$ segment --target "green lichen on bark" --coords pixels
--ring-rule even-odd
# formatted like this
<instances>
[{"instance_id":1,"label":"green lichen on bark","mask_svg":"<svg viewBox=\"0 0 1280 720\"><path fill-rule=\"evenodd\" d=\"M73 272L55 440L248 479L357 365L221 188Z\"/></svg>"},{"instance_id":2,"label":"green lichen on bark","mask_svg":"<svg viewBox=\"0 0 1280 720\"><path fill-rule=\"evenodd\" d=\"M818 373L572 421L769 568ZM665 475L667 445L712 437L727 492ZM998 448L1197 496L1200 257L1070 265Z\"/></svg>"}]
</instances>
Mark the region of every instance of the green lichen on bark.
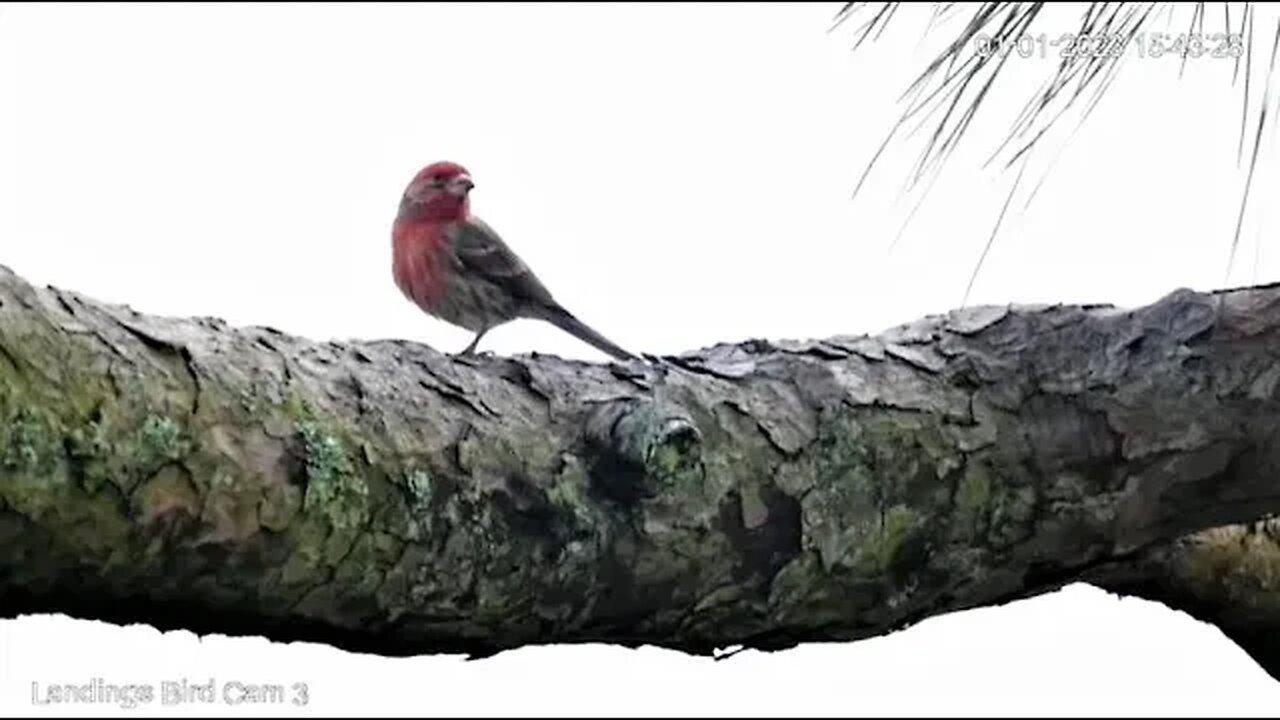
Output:
<instances>
[{"instance_id":1,"label":"green lichen on bark","mask_svg":"<svg viewBox=\"0 0 1280 720\"><path fill-rule=\"evenodd\" d=\"M1008 483L993 495L990 521L989 542L996 547L1007 546L1023 540L1031 534L1037 494L1034 488L1029 486L1019 486Z\"/></svg>"},{"instance_id":2,"label":"green lichen on bark","mask_svg":"<svg viewBox=\"0 0 1280 720\"><path fill-rule=\"evenodd\" d=\"M67 494L72 491L61 458L61 427L56 418L42 408L24 404L10 409L8 422L4 423L3 449L0 476L7 476L8 482L0 482L0 501L30 517L43 517L56 510Z\"/></svg>"},{"instance_id":3,"label":"green lichen on bark","mask_svg":"<svg viewBox=\"0 0 1280 720\"><path fill-rule=\"evenodd\" d=\"M423 529L431 525L431 508L434 492L431 472L426 467L414 467L403 474L403 484L405 495L403 503L397 506L403 508L405 537L410 540L419 540L423 535Z\"/></svg>"},{"instance_id":4,"label":"green lichen on bark","mask_svg":"<svg viewBox=\"0 0 1280 720\"><path fill-rule=\"evenodd\" d=\"M70 459L77 468L82 486L89 492L96 492L106 483L112 481L120 462L113 454L108 431L98 417L90 417L80 425L71 429L68 435L67 451Z\"/></svg>"},{"instance_id":5,"label":"green lichen on bark","mask_svg":"<svg viewBox=\"0 0 1280 720\"><path fill-rule=\"evenodd\" d=\"M547 492L547 498L552 507L559 511L574 531L582 531L591 528L597 521L597 510L592 506L588 497L589 489L589 478L576 457L565 456L563 469L556 477L554 483Z\"/></svg>"},{"instance_id":6,"label":"green lichen on bark","mask_svg":"<svg viewBox=\"0 0 1280 720\"><path fill-rule=\"evenodd\" d=\"M6 468L36 480L47 482L54 481L51 470L61 447L59 441L60 431L44 411L28 406L22 406L15 409L8 422L3 463Z\"/></svg>"},{"instance_id":7,"label":"green lichen on bark","mask_svg":"<svg viewBox=\"0 0 1280 720\"><path fill-rule=\"evenodd\" d=\"M648 455L647 469L657 481L657 485L665 492L686 493L697 490L704 476L704 472L697 454L697 436L690 432L679 432L666 437L654 444Z\"/></svg>"},{"instance_id":8,"label":"green lichen on bark","mask_svg":"<svg viewBox=\"0 0 1280 720\"><path fill-rule=\"evenodd\" d=\"M307 586L325 575L351 554L369 520L369 488L348 448L355 446L348 436L340 435L333 421L291 391L280 410L290 421L302 460L303 486L299 517L289 512L289 497L281 487L273 496L284 504L272 522L287 525L285 532L293 549L280 571L280 580L287 586Z\"/></svg>"},{"instance_id":9,"label":"green lichen on bark","mask_svg":"<svg viewBox=\"0 0 1280 720\"><path fill-rule=\"evenodd\" d=\"M303 507L307 513L325 517L335 531L350 531L362 523L367 511L368 487L356 473L350 456L339 438L327 432L314 420L302 420L296 425L305 446L307 484Z\"/></svg>"},{"instance_id":10,"label":"green lichen on bark","mask_svg":"<svg viewBox=\"0 0 1280 720\"><path fill-rule=\"evenodd\" d=\"M607 409L613 419L605 432L596 432L598 441L605 447L607 452L643 474L645 487L640 490L642 495L688 496L701 493L708 472L703 460L703 439L696 425L683 410L668 403L645 399L616 404Z\"/></svg>"},{"instance_id":11,"label":"green lichen on bark","mask_svg":"<svg viewBox=\"0 0 1280 720\"><path fill-rule=\"evenodd\" d=\"M75 454L77 432L81 427L74 427L77 386L67 386L65 394L52 397L25 395L15 397L11 383L1 397L0 410L8 410L9 418L3 429L3 460L0 464L0 507L7 507L34 522L44 523L54 528L60 547L73 549L77 557L115 566L129 563L130 520L124 512L118 495L84 484L82 469ZM64 413L72 417L71 422L63 418Z\"/></svg>"},{"instance_id":12,"label":"green lichen on bark","mask_svg":"<svg viewBox=\"0 0 1280 720\"><path fill-rule=\"evenodd\" d=\"M408 473L406 479L411 498L411 506L416 510L424 510L429 507L432 496L431 474L426 468L415 468Z\"/></svg>"},{"instance_id":13,"label":"green lichen on bark","mask_svg":"<svg viewBox=\"0 0 1280 720\"><path fill-rule=\"evenodd\" d=\"M166 416L152 413L147 415L139 431L138 444L140 451L140 459L146 462L154 462L160 460L177 460L185 450L180 427L174 420Z\"/></svg>"},{"instance_id":14,"label":"green lichen on bark","mask_svg":"<svg viewBox=\"0 0 1280 720\"><path fill-rule=\"evenodd\" d=\"M961 464L952 440L945 435L937 418L916 413L846 412L830 419L820 432L815 460L819 465L814 486L805 496L804 507L809 539L819 551L826 565L848 563L869 573L884 573L892 567L901 547L920 525L949 510L948 480Z\"/></svg>"}]
</instances>

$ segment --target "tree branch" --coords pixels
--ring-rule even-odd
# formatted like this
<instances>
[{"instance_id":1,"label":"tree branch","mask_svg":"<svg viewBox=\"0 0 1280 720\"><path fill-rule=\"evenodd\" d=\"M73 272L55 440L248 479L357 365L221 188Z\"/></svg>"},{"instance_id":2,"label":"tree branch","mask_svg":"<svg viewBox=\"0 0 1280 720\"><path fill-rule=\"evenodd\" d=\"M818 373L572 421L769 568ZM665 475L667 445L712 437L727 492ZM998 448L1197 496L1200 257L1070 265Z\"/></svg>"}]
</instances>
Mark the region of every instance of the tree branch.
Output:
<instances>
[{"instance_id":1,"label":"tree branch","mask_svg":"<svg viewBox=\"0 0 1280 720\"><path fill-rule=\"evenodd\" d=\"M1280 566L1280 520L1270 518L1264 521L1209 529L1145 551L1130 562L1113 567L1101 567L1092 577L1081 578L1119 594L1132 595L1163 603L1217 627L1251 656L1274 678L1280 679Z\"/></svg>"},{"instance_id":2,"label":"tree branch","mask_svg":"<svg viewBox=\"0 0 1280 720\"><path fill-rule=\"evenodd\" d=\"M733 645L765 649L878 635L940 613L1028 597L1080 579L1142 592L1177 585L1183 595L1235 600L1219 590L1222 567L1240 571L1264 556L1251 549L1219 555L1208 572L1190 534L1279 511L1280 287L1241 289L1209 295L1182 290L1132 312L1101 306L978 308L928 318L881 334L801 343L748 342L624 365L593 365L549 357L455 358L409 342L315 343L264 328L232 328L218 320L151 317L55 289L37 289L0 267L0 599L6 616L35 611L284 640L305 639L390 655L432 652L485 654L529 644L587 642L650 644L702 654ZM1275 627L1273 594L1255 593L1260 611L1239 615L1237 634Z\"/></svg>"}]
</instances>

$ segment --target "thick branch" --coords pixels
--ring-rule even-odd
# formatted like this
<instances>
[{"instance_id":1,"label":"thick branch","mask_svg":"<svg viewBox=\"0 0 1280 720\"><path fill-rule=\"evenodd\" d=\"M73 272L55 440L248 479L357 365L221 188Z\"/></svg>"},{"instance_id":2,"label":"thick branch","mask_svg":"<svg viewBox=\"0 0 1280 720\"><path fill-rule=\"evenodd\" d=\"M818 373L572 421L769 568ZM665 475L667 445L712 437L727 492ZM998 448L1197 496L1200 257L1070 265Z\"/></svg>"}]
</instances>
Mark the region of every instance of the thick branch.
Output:
<instances>
[{"instance_id":1,"label":"thick branch","mask_svg":"<svg viewBox=\"0 0 1280 720\"><path fill-rule=\"evenodd\" d=\"M455 359L408 342L314 343L262 328L233 329L218 321L150 317L53 289L35 289L4 269L0 282L0 590L5 612L46 611L204 631L309 639L389 654L449 651L482 654L532 643L646 643L701 653L732 645L765 648L876 635L934 614L1025 597L1100 575L1149 590L1155 573L1177 576L1171 541L1207 528L1249 521L1279 510L1280 288L1256 288L1206 295L1181 290L1142 310L1060 306L973 309L927 319L879 335L802 343L748 343L625 365L593 365L546 357Z\"/></svg>"},{"instance_id":2,"label":"thick branch","mask_svg":"<svg viewBox=\"0 0 1280 720\"><path fill-rule=\"evenodd\" d=\"M1190 535L1168 544L1155 546L1126 562L1113 567L1099 567L1093 576L1085 579L1115 592L1138 596L1164 603L1214 625L1238 644L1275 678L1280 679L1280 588L1280 520L1270 518L1259 522L1214 528Z\"/></svg>"}]
</instances>

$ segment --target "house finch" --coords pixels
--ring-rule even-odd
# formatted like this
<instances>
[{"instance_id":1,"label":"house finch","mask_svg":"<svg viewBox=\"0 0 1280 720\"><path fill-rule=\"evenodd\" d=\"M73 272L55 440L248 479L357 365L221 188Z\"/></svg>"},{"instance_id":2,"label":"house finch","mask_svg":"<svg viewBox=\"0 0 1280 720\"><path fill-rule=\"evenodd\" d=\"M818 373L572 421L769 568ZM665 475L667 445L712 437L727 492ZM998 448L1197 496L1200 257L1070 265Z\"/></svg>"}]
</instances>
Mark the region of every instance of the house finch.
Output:
<instances>
[{"instance_id":1,"label":"house finch","mask_svg":"<svg viewBox=\"0 0 1280 720\"><path fill-rule=\"evenodd\" d=\"M444 160L421 169L405 189L393 227L393 277L401 292L427 314L476 333L474 340L460 354L472 355L482 337L491 329L520 317L547 321L621 361L636 358L595 331L562 307L521 259L506 244L492 228L469 212L469 193L475 185L465 167Z\"/></svg>"}]
</instances>

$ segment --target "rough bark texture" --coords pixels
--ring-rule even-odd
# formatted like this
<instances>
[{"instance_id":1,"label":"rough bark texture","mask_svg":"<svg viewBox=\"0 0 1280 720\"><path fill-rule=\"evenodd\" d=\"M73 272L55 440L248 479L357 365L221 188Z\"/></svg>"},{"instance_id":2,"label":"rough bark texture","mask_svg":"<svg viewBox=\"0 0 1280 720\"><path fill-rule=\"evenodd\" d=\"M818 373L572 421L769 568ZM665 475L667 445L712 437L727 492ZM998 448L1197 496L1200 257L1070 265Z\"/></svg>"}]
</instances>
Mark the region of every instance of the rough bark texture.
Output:
<instances>
[{"instance_id":1,"label":"rough bark texture","mask_svg":"<svg viewBox=\"0 0 1280 720\"><path fill-rule=\"evenodd\" d=\"M1180 290L1141 310L1064 306L977 308L934 317L876 335L800 343L752 342L630 364L588 364L547 357L457 359L408 342L320 343L212 320L150 317L59 290L34 288L0 267L0 599L6 616L35 611L279 639L307 639L380 654L467 652L480 655L528 644L592 641L663 646L702 654L733 645L767 649L877 635L939 613L1029 597L1081 579L1163 600L1218 623L1275 673L1280 562L1274 533L1231 528L1280 510L1280 288L1252 288L1207 295Z\"/></svg>"}]
</instances>

